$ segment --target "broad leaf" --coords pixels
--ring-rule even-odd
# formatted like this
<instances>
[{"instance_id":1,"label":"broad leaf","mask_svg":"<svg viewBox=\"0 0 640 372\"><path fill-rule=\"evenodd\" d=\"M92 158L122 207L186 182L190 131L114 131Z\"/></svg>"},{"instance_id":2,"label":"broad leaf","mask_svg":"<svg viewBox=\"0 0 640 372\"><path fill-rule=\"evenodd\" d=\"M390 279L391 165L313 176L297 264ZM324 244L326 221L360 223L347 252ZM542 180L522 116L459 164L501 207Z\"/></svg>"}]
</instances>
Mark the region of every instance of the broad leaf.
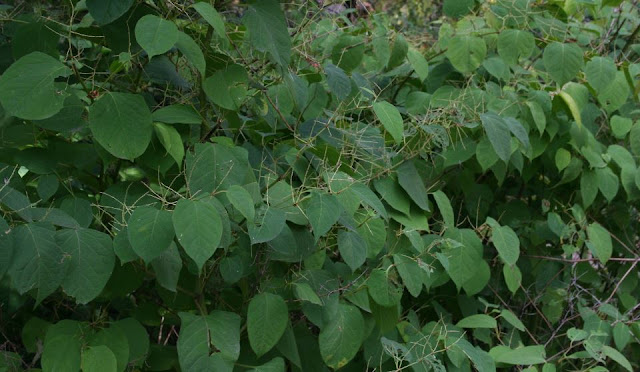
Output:
<instances>
[{"instance_id":1,"label":"broad leaf","mask_svg":"<svg viewBox=\"0 0 640 372\"><path fill-rule=\"evenodd\" d=\"M455 326L462 328L496 328L497 324L496 320L492 317L484 314L477 314L466 317L458 322Z\"/></svg>"},{"instance_id":2,"label":"broad leaf","mask_svg":"<svg viewBox=\"0 0 640 372\"><path fill-rule=\"evenodd\" d=\"M111 276L115 262L115 257L111 236L95 230L83 228L59 230L56 234L56 240L59 246L68 258L69 271L62 282L62 287L67 294L75 298L78 303L85 304L97 297L102 291Z\"/></svg>"},{"instance_id":3,"label":"broad leaf","mask_svg":"<svg viewBox=\"0 0 640 372\"><path fill-rule=\"evenodd\" d=\"M272 0L262 0L251 2L244 16L244 22L249 32L249 38L253 47L262 52L268 53L273 61L282 66L285 67L289 64L292 48L286 21L278 1Z\"/></svg>"},{"instance_id":4,"label":"broad leaf","mask_svg":"<svg viewBox=\"0 0 640 372\"><path fill-rule=\"evenodd\" d=\"M95 139L108 151L113 155L119 158L132 160L143 154L151 140L152 130L152 116L142 96L128 93L106 93L97 101L91 107L89 115L89 125Z\"/></svg>"},{"instance_id":5,"label":"broad leaf","mask_svg":"<svg viewBox=\"0 0 640 372\"><path fill-rule=\"evenodd\" d=\"M511 156L511 138L510 131L505 121L498 115L491 112L489 112L481 115L482 124L493 147L496 153L504 162L508 162Z\"/></svg>"},{"instance_id":6,"label":"broad leaf","mask_svg":"<svg viewBox=\"0 0 640 372\"><path fill-rule=\"evenodd\" d=\"M365 329L365 323L359 309L354 306L345 304L339 304L336 311L331 320L325 327L321 329L318 340L320 348L320 352L325 363L330 367L334 369L339 369L352 360L362 345Z\"/></svg>"},{"instance_id":7,"label":"broad leaf","mask_svg":"<svg viewBox=\"0 0 640 372\"><path fill-rule=\"evenodd\" d=\"M254 221L255 215L255 210L253 200L251 196L247 190L243 187L238 185L232 185L227 191L226 195L229 200L234 207L244 216L247 221Z\"/></svg>"},{"instance_id":8,"label":"broad leaf","mask_svg":"<svg viewBox=\"0 0 640 372\"><path fill-rule=\"evenodd\" d=\"M213 256L220 243L222 235L222 222L217 210L212 203L202 200L195 200L183 199L178 202L172 215L173 227L178 240L183 247L188 256L192 258L196 264L200 273L206 261Z\"/></svg>"},{"instance_id":9,"label":"broad leaf","mask_svg":"<svg viewBox=\"0 0 640 372\"><path fill-rule=\"evenodd\" d=\"M592 253L604 264L608 261L612 254L612 242L610 233L603 227L599 224L594 222L587 227L588 241L586 243Z\"/></svg>"},{"instance_id":10,"label":"broad leaf","mask_svg":"<svg viewBox=\"0 0 640 372\"><path fill-rule=\"evenodd\" d=\"M184 312L180 313L181 324L177 347L181 369L185 371L195 371L212 372L232 370L234 361L238 359L240 351L240 329L241 319L237 314L228 312L215 310L208 315L200 316Z\"/></svg>"},{"instance_id":11,"label":"broad leaf","mask_svg":"<svg viewBox=\"0 0 640 372\"><path fill-rule=\"evenodd\" d=\"M128 222L127 231L130 243L135 253L140 257L148 264L163 253L169 246L173 240L174 236L174 229L172 221L172 214L167 211L157 209L153 207L143 206L135 209Z\"/></svg>"},{"instance_id":12,"label":"broad leaf","mask_svg":"<svg viewBox=\"0 0 640 372\"><path fill-rule=\"evenodd\" d=\"M367 256L367 246L365 241L357 232L341 230L338 234L338 246L340 254L345 263L354 271L364 264Z\"/></svg>"},{"instance_id":13,"label":"broad leaf","mask_svg":"<svg viewBox=\"0 0 640 372\"><path fill-rule=\"evenodd\" d=\"M197 2L191 6L204 18L207 23L213 27L218 36L224 39L226 36L224 20L220 14L216 11L214 7L209 4L205 2Z\"/></svg>"},{"instance_id":14,"label":"broad leaf","mask_svg":"<svg viewBox=\"0 0 640 372\"><path fill-rule=\"evenodd\" d=\"M150 60L154 56L162 54L170 50L179 39L179 32L175 24L172 22L153 15L146 15L137 22L135 29L136 42L146 51Z\"/></svg>"},{"instance_id":15,"label":"broad leaf","mask_svg":"<svg viewBox=\"0 0 640 372\"><path fill-rule=\"evenodd\" d=\"M615 64L611 58L595 56L586 64L585 71L588 82L597 93L601 93L615 80L617 69Z\"/></svg>"},{"instance_id":16,"label":"broad leaf","mask_svg":"<svg viewBox=\"0 0 640 372\"><path fill-rule=\"evenodd\" d=\"M65 253L57 244L55 238L55 230L51 224L36 222L20 225L12 230L14 246L20 248L14 250L12 261L9 271L10 276L15 289L22 294L35 288L36 305L56 290L66 276L70 261L65 257Z\"/></svg>"},{"instance_id":17,"label":"broad leaf","mask_svg":"<svg viewBox=\"0 0 640 372\"><path fill-rule=\"evenodd\" d=\"M92 346L82 352L81 366L83 372L117 372L117 361L115 355L107 346L101 345L99 346Z\"/></svg>"},{"instance_id":18,"label":"broad leaf","mask_svg":"<svg viewBox=\"0 0 640 372\"><path fill-rule=\"evenodd\" d=\"M469 73L474 71L481 65L485 58L487 53L487 47L485 42L482 38L471 36L457 36L449 39L448 48L446 54L452 65L459 71L463 73Z\"/></svg>"},{"instance_id":19,"label":"broad leaf","mask_svg":"<svg viewBox=\"0 0 640 372\"><path fill-rule=\"evenodd\" d=\"M545 48L543 55L543 60L545 68L553 80L562 85L572 80L582 69L584 62L582 49L576 44L570 44L555 42L553 42Z\"/></svg>"},{"instance_id":20,"label":"broad leaf","mask_svg":"<svg viewBox=\"0 0 640 372\"><path fill-rule=\"evenodd\" d=\"M258 357L263 355L274 347L284 332L289 321L287 306L282 297L266 292L264 292L253 297L249 304L247 316L247 330L251 347Z\"/></svg>"},{"instance_id":21,"label":"broad leaf","mask_svg":"<svg viewBox=\"0 0 640 372\"><path fill-rule=\"evenodd\" d=\"M523 30L508 29L501 32L498 37L497 46L498 53L508 64L517 64L520 58L528 58L532 53L535 46L535 41L534 37L530 32Z\"/></svg>"},{"instance_id":22,"label":"broad leaf","mask_svg":"<svg viewBox=\"0 0 640 372\"><path fill-rule=\"evenodd\" d=\"M175 128L165 124L157 122L153 124L156 135L166 150L176 162L179 168L182 168L182 163L184 156L184 146L180 135Z\"/></svg>"},{"instance_id":23,"label":"broad leaf","mask_svg":"<svg viewBox=\"0 0 640 372\"><path fill-rule=\"evenodd\" d=\"M135 0L87 0L86 5L89 12L96 22L101 25L109 24L119 18L126 13L133 4Z\"/></svg>"},{"instance_id":24,"label":"broad leaf","mask_svg":"<svg viewBox=\"0 0 640 372\"><path fill-rule=\"evenodd\" d=\"M340 212L342 208L336 197L331 194L323 192L313 192L305 207L306 213L313 230L316 240L325 235L338 220L340 216Z\"/></svg>"},{"instance_id":25,"label":"broad leaf","mask_svg":"<svg viewBox=\"0 0 640 372\"><path fill-rule=\"evenodd\" d=\"M381 102L377 102L373 105L373 109L376 115L384 127L389 133L397 144L402 144L404 133L404 127L403 120L397 108L388 102L382 101Z\"/></svg>"},{"instance_id":26,"label":"broad leaf","mask_svg":"<svg viewBox=\"0 0 640 372\"><path fill-rule=\"evenodd\" d=\"M68 76L71 71L63 64L56 59L46 54L39 52L34 52L20 58L5 70L0 78L0 103L6 112L10 115L29 120L39 120L51 117L62 109L66 96L64 92L54 85L54 79L61 76Z\"/></svg>"}]
</instances>

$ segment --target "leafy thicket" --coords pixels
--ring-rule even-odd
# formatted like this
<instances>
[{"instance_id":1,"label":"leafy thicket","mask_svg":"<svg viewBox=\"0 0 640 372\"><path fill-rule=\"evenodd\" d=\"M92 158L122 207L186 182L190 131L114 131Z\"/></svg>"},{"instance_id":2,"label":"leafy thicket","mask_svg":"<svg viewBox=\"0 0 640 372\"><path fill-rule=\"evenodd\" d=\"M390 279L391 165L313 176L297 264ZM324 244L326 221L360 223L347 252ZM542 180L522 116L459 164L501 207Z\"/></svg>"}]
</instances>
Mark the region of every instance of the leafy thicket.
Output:
<instances>
[{"instance_id":1,"label":"leafy thicket","mask_svg":"<svg viewBox=\"0 0 640 372\"><path fill-rule=\"evenodd\" d=\"M208 2L112 0L32 2L0 6L0 285L0 370L85 371L375 371L638 370L640 357L639 215L640 75L637 1L596 0L536 1L520 0L464 1L444 0L438 37L395 32L383 12L363 17L332 12L310 0L284 6L275 0L261 0L215 8Z\"/></svg>"}]
</instances>

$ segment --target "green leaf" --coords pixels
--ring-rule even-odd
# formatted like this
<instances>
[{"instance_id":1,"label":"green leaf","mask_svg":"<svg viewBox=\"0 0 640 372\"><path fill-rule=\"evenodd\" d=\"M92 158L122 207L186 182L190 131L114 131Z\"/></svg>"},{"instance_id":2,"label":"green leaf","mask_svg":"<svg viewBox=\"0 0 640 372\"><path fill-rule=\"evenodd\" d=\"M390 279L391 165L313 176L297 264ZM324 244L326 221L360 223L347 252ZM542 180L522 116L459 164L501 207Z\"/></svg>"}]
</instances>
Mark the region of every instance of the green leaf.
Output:
<instances>
[{"instance_id":1,"label":"green leaf","mask_svg":"<svg viewBox=\"0 0 640 372\"><path fill-rule=\"evenodd\" d=\"M532 365L545 363L546 357L545 349L543 345L530 346L526 346L515 349L511 349L506 346L500 345L491 349L490 353L496 362L514 365Z\"/></svg>"},{"instance_id":2,"label":"green leaf","mask_svg":"<svg viewBox=\"0 0 640 372\"><path fill-rule=\"evenodd\" d=\"M68 259L68 271L62 283L62 287L67 294L75 298L78 303L85 304L97 297L102 291L111 276L115 262L115 257L111 236L95 230L83 228L76 229L64 229L56 232L56 241Z\"/></svg>"},{"instance_id":3,"label":"green leaf","mask_svg":"<svg viewBox=\"0 0 640 372\"><path fill-rule=\"evenodd\" d=\"M248 371L250 372L285 372L285 363L283 359L279 357L277 357L262 365L252 369Z\"/></svg>"},{"instance_id":4,"label":"green leaf","mask_svg":"<svg viewBox=\"0 0 640 372\"><path fill-rule=\"evenodd\" d=\"M134 94L109 92L105 94L91 106L89 114L89 125L95 139L108 151L113 155L119 158L131 160L143 154L151 140L153 128L151 114L142 96Z\"/></svg>"},{"instance_id":5,"label":"green leaf","mask_svg":"<svg viewBox=\"0 0 640 372\"><path fill-rule=\"evenodd\" d=\"M44 344L41 363L43 371L78 371L81 367L81 353L82 341L81 339L82 331L80 323L72 320L62 320L54 325L50 326L47 331Z\"/></svg>"},{"instance_id":6,"label":"green leaf","mask_svg":"<svg viewBox=\"0 0 640 372\"><path fill-rule=\"evenodd\" d=\"M639 156L640 156L640 121L637 121L632 127L629 134L629 146L634 155Z\"/></svg>"},{"instance_id":7,"label":"green leaf","mask_svg":"<svg viewBox=\"0 0 640 372\"><path fill-rule=\"evenodd\" d=\"M502 58L498 57L492 57L485 60L482 65L487 71L490 74L496 78L505 81L509 81L511 76L510 70L508 65L504 62Z\"/></svg>"},{"instance_id":8,"label":"green leaf","mask_svg":"<svg viewBox=\"0 0 640 372\"><path fill-rule=\"evenodd\" d=\"M441 215L443 219L444 225L450 228L455 228L455 218L452 206L446 194L440 190L432 194L435 200Z\"/></svg>"},{"instance_id":9,"label":"green leaf","mask_svg":"<svg viewBox=\"0 0 640 372\"><path fill-rule=\"evenodd\" d=\"M185 170L189 191L192 196L200 196L211 193L217 190L227 190L231 185L238 184L243 185L255 181L251 170L248 163L248 153L243 149L239 147L230 147L221 144L199 143L194 146L194 152L188 152L186 158Z\"/></svg>"},{"instance_id":10,"label":"green leaf","mask_svg":"<svg viewBox=\"0 0 640 372\"><path fill-rule=\"evenodd\" d=\"M357 37L347 34L342 34L337 40L331 51L331 62L347 72L350 72L359 66L362 62L365 50L363 41L361 37Z\"/></svg>"},{"instance_id":11,"label":"green leaf","mask_svg":"<svg viewBox=\"0 0 640 372\"><path fill-rule=\"evenodd\" d=\"M582 204L584 208L588 208L594 201L597 195L598 191L598 178L595 171L591 170L586 170L581 174L580 185L580 189L582 200Z\"/></svg>"},{"instance_id":12,"label":"green leaf","mask_svg":"<svg viewBox=\"0 0 640 372\"><path fill-rule=\"evenodd\" d=\"M409 62L421 81L423 81L428 77L429 71L429 66L427 61L420 51L410 47L407 54L407 58Z\"/></svg>"},{"instance_id":13,"label":"green leaf","mask_svg":"<svg viewBox=\"0 0 640 372\"><path fill-rule=\"evenodd\" d=\"M106 25L116 20L126 13L133 4L135 0L87 0L86 5L89 12L98 25Z\"/></svg>"},{"instance_id":14,"label":"green leaf","mask_svg":"<svg viewBox=\"0 0 640 372\"><path fill-rule=\"evenodd\" d=\"M236 64L231 64L224 69L218 71L204 81L203 88L209 99L220 107L230 110L238 110L244 101L247 94L248 74L244 67Z\"/></svg>"},{"instance_id":15,"label":"green leaf","mask_svg":"<svg viewBox=\"0 0 640 372\"><path fill-rule=\"evenodd\" d=\"M462 287L467 281L471 280L479 269L477 262L482 259L481 253L472 247L464 245L457 242L454 242L450 244L444 244L448 247L442 250L442 253L437 253L436 255L438 259L455 284L458 288Z\"/></svg>"},{"instance_id":16,"label":"green leaf","mask_svg":"<svg viewBox=\"0 0 640 372\"><path fill-rule=\"evenodd\" d=\"M139 321L133 318L125 318L112 323L111 327L120 329L125 335L127 339L129 347L129 363L136 365L140 365L145 360L149 350L150 343L148 334L146 330Z\"/></svg>"},{"instance_id":17,"label":"green leaf","mask_svg":"<svg viewBox=\"0 0 640 372\"><path fill-rule=\"evenodd\" d=\"M505 265L503 267L503 275L507 286L509 290L514 295L520 287L522 279L522 275L518 267L515 265L511 266Z\"/></svg>"},{"instance_id":18,"label":"green leaf","mask_svg":"<svg viewBox=\"0 0 640 372\"><path fill-rule=\"evenodd\" d=\"M496 328L497 324L496 320L492 317L488 315L482 314L475 314L477 315L472 315L464 318L457 323L456 326L462 328Z\"/></svg>"},{"instance_id":19,"label":"green leaf","mask_svg":"<svg viewBox=\"0 0 640 372\"><path fill-rule=\"evenodd\" d=\"M179 168L182 169L182 163L184 156L184 146L180 135L174 127L161 123L157 122L153 124L156 135L160 141L163 146L176 162Z\"/></svg>"},{"instance_id":20,"label":"green leaf","mask_svg":"<svg viewBox=\"0 0 640 372\"><path fill-rule=\"evenodd\" d=\"M287 23L278 1L274 0L262 0L251 2L243 18L246 26L249 32L249 39L253 47L258 50L265 53L269 53L272 61L284 67L288 66L291 55L291 40L287 28Z\"/></svg>"},{"instance_id":21,"label":"green leaf","mask_svg":"<svg viewBox=\"0 0 640 372\"><path fill-rule=\"evenodd\" d=\"M511 156L511 138L510 131L505 121L495 113L489 112L484 114L480 115L482 124L491 143L496 153L504 162L508 162Z\"/></svg>"},{"instance_id":22,"label":"green leaf","mask_svg":"<svg viewBox=\"0 0 640 372\"><path fill-rule=\"evenodd\" d=\"M617 110L625 104L631 92L624 72L618 71L615 76L615 78L608 87L598 94L597 98L601 105L609 114Z\"/></svg>"},{"instance_id":23,"label":"green leaf","mask_svg":"<svg viewBox=\"0 0 640 372\"><path fill-rule=\"evenodd\" d=\"M395 265L404 285L413 297L418 297L423 287L423 279L425 272L413 258L400 254L394 254L393 257Z\"/></svg>"},{"instance_id":24,"label":"green leaf","mask_svg":"<svg viewBox=\"0 0 640 372\"><path fill-rule=\"evenodd\" d=\"M14 235L9 233L10 227L2 217L0 217L0 281L4 275L9 269L11 265L14 252Z\"/></svg>"},{"instance_id":25,"label":"green leaf","mask_svg":"<svg viewBox=\"0 0 640 372\"><path fill-rule=\"evenodd\" d=\"M594 222L588 225L587 230L588 237L587 246L597 259L598 258L604 265L608 261L612 254L612 242L610 233L603 227L599 224Z\"/></svg>"},{"instance_id":26,"label":"green leaf","mask_svg":"<svg viewBox=\"0 0 640 372\"><path fill-rule=\"evenodd\" d=\"M184 33L179 31L176 46L185 57L198 71L203 77L206 72L206 61L203 53L198 44L188 35Z\"/></svg>"},{"instance_id":27,"label":"green leaf","mask_svg":"<svg viewBox=\"0 0 640 372\"><path fill-rule=\"evenodd\" d=\"M471 36L457 36L449 39L448 48L446 54L452 65L459 71L463 73L469 73L474 71L481 65L485 58L487 53L487 47L485 42L482 38Z\"/></svg>"},{"instance_id":28,"label":"green leaf","mask_svg":"<svg viewBox=\"0 0 640 372\"><path fill-rule=\"evenodd\" d=\"M82 352L81 366L83 372L117 372L117 362L114 354L107 346L102 345L90 347Z\"/></svg>"},{"instance_id":29,"label":"green leaf","mask_svg":"<svg viewBox=\"0 0 640 372\"><path fill-rule=\"evenodd\" d=\"M583 57L583 50L576 44L569 44L557 42L553 42L544 49L543 56L543 60L546 71L548 72L552 79L560 85L563 85L573 79L581 70L584 64Z\"/></svg>"},{"instance_id":30,"label":"green leaf","mask_svg":"<svg viewBox=\"0 0 640 372\"><path fill-rule=\"evenodd\" d=\"M533 35L529 32L524 30L506 29L499 34L497 42L497 50L499 55L509 64L514 65L518 63L519 59L524 58L528 58L532 53L535 47L535 40Z\"/></svg>"},{"instance_id":31,"label":"green leaf","mask_svg":"<svg viewBox=\"0 0 640 372\"><path fill-rule=\"evenodd\" d=\"M541 136L543 134L546 127L546 117L544 112L541 106L537 102L533 101L528 101L527 104L535 124Z\"/></svg>"},{"instance_id":32,"label":"green leaf","mask_svg":"<svg viewBox=\"0 0 640 372\"><path fill-rule=\"evenodd\" d=\"M384 101L373 103L373 110L385 129L393 138L396 144L402 144L404 133L404 127L403 120L397 108L388 102Z\"/></svg>"},{"instance_id":33,"label":"green leaf","mask_svg":"<svg viewBox=\"0 0 640 372\"><path fill-rule=\"evenodd\" d=\"M632 119L622 117L617 115L615 115L610 119L610 123L611 129L615 137L619 139L623 139L627 135L631 129L633 125Z\"/></svg>"},{"instance_id":34,"label":"green leaf","mask_svg":"<svg viewBox=\"0 0 640 372\"><path fill-rule=\"evenodd\" d=\"M615 64L612 58L596 56L591 59L586 65L585 70L586 77L589 84L596 92L598 94L606 90L607 87L615 80L617 69Z\"/></svg>"},{"instance_id":35,"label":"green leaf","mask_svg":"<svg viewBox=\"0 0 640 372\"><path fill-rule=\"evenodd\" d=\"M163 107L153 112L152 117L153 121L171 124L201 124L202 122L200 115L192 106L179 104L175 104L169 106Z\"/></svg>"},{"instance_id":36,"label":"green leaf","mask_svg":"<svg viewBox=\"0 0 640 372\"><path fill-rule=\"evenodd\" d=\"M255 215L255 210L253 200L251 196L247 190L243 187L238 185L232 185L227 191L226 195L229 200L234 207L244 216L247 221L254 221Z\"/></svg>"},{"instance_id":37,"label":"green leaf","mask_svg":"<svg viewBox=\"0 0 640 372\"><path fill-rule=\"evenodd\" d=\"M367 281L368 290L371 297L375 302L384 307L388 307L395 306L399 303L403 293L402 288L398 288L390 282L385 271L381 269L374 269L371 273Z\"/></svg>"},{"instance_id":38,"label":"green leaf","mask_svg":"<svg viewBox=\"0 0 640 372\"><path fill-rule=\"evenodd\" d=\"M171 242L169 248L151 262L158 284L169 291L176 292L182 266L183 262L175 242Z\"/></svg>"},{"instance_id":39,"label":"green leaf","mask_svg":"<svg viewBox=\"0 0 640 372\"><path fill-rule=\"evenodd\" d=\"M338 234L338 246L340 254L345 263L355 272L365 262L367 255L367 246L365 241L357 232L340 230Z\"/></svg>"},{"instance_id":40,"label":"green leaf","mask_svg":"<svg viewBox=\"0 0 640 372\"><path fill-rule=\"evenodd\" d=\"M424 181L420 176L417 169L416 169L414 161L405 161L397 168L398 182L418 207L425 211L430 211L431 209L429 205L428 194Z\"/></svg>"},{"instance_id":41,"label":"green leaf","mask_svg":"<svg viewBox=\"0 0 640 372\"><path fill-rule=\"evenodd\" d=\"M322 357L326 365L334 369L338 369L344 366L351 361L359 350L362 344L365 330L365 323L359 309L354 306L345 304L339 304L335 313L328 324L321 329L318 340Z\"/></svg>"},{"instance_id":42,"label":"green leaf","mask_svg":"<svg viewBox=\"0 0 640 372\"><path fill-rule=\"evenodd\" d=\"M570 164L571 160L571 154L568 150L561 148L559 149L558 149L555 155L555 164L559 171L563 170Z\"/></svg>"},{"instance_id":43,"label":"green leaf","mask_svg":"<svg viewBox=\"0 0 640 372\"><path fill-rule=\"evenodd\" d=\"M398 183L388 176L384 178L376 179L374 182L374 186L376 190L380 195L390 206L406 215L410 215L410 199L403 190Z\"/></svg>"},{"instance_id":44,"label":"green leaf","mask_svg":"<svg viewBox=\"0 0 640 372\"><path fill-rule=\"evenodd\" d=\"M206 261L213 256L220 243L222 235L222 222L217 210L212 203L205 201L197 200L181 199L176 206L172 216L173 228L178 239L188 256L192 258L196 264L200 273Z\"/></svg>"},{"instance_id":45,"label":"green leaf","mask_svg":"<svg viewBox=\"0 0 640 372\"><path fill-rule=\"evenodd\" d=\"M178 356L181 369L185 371L201 371L206 372L229 371L233 370L233 362L238 359L240 352L240 333L241 317L234 313L215 310L208 315L200 316L184 312L179 313L181 324L177 345Z\"/></svg>"},{"instance_id":46,"label":"green leaf","mask_svg":"<svg viewBox=\"0 0 640 372\"><path fill-rule=\"evenodd\" d=\"M272 207L262 207L257 212L257 214L253 222L248 224L248 230L252 245L271 241L277 237L282 232L286 225L286 214L280 209Z\"/></svg>"},{"instance_id":47,"label":"green leaf","mask_svg":"<svg viewBox=\"0 0 640 372\"><path fill-rule=\"evenodd\" d=\"M135 209L129 219L127 229L128 237L134 252L148 264L163 253L169 246L173 240L174 236L174 229L172 221L172 214L167 211L148 206L143 206Z\"/></svg>"},{"instance_id":48,"label":"green leaf","mask_svg":"<svg viewBox=\"0 0 640 372\"><path fill-rule=\"evenodd\" d=\"M517 329L523 332L527 329L526 328L525 326L521 321L514 313L509 310L505 309L504 308L501 312L501 317L506 320L506 321Z\"/></svg>"},{"instance_id":49,"label":"green leaf","mask_svg":"<svg viewBox=\"0 0 640 372\"><path fill-rule=\"evenodd\" d=\"M225 39L226 35L224 20L220 14L216 11L214 7L209 4L205 2L197 2L191 6L202 16L205 21L211 25L220 38Z\"/></svg>"},{"instance_id":50,"label":"green leaf","mask_svg":"<svg viewBox=\"0 0 640 372\"><path fill-rule=\"evenodd\" d=\"M316 240L325 235L338 220L340 216L340 212L342 208L338 200L334 195L325 192L313 191L310 198L305 204L304 208L314 233Z\"/></svg>"},{"instance_id":51,"label":"green leaf","mask_svg":"<svg viewBox=\"0 0 640 372\"><path fill-rule=\"evenodd\" d=\"M617 349L622 352L628 344L631 339L631 329L623 322L618 322L613 328L612 333L615 344Z\"/></svg>"},{"instance_id":52,"label":"green leaf","mask_svg":"<svg viewBox=\"0 0 640 372\"><path fill-rule=\"evenodd\" d=\"M38 289L35 293L36 305L55 291L62 282L67 272L69 263L64 253L56 243L55 238L55 230L51 224L36 222L27 224L20 225L12 230L14 246L20 248L14 250L12 261L9 271L14 288L22 294L33 289Z\"/></svg>"},{"instance_id":53,"label":"green leaf","mask_svg":"<svg viewBox=\"0 0 640 372\"><path fill-rule=\"evenodd\" d=\"M107 347L113 354L115 358L117 371L122 372L126 370L129 358L129 348L127 336L120 328L114 327L107 328L104 328L92 335L88 337L88 346L92 347L101 346Z\"/></svg>"},{"instance_id":54,"label":"green leaf","mask_svg":"<svg viewBox=\"0 0 640 372\"><path fill-rule=\"evenodd\" d=\"M258 357L263 355L274 347L286 329L288 322L288 310L285 302L280 296L264 292L253 297L249 304L247 316L247 330L251 347Z\"/></svg>"},{"instance_id":55,"label":"green leaf","mask_svg":"<svg viewBox=\"0 0 640 372\"><path fill-rule=\"evenodd\" d=\"M605 355L617 363L625 369L631 372L634 371L630 363L626 357L615 349L610 347L606 345L602 345L602 350Z\"/></svg>"},{"instance_id":56,"label":"green leaf","mask_svg":"<svg viewBox=\"0 0 640 372\"><path fill-rule=\"evenodd\" d=\"M619 186L619 181L618 176L608 167L603 168L599 168L595 170L596 175L598 182L598 187L600 191L610 203L614 199L618 192Z\"/></svg>"},{"instance_id":57,"label":"green leaf","mask_svg":"<svg viewBox=\"0 0 640 372\"><path fill-rule=\"evenodd\" d=\"M28 120L42 120L53 116L61 110L67 95L54 86L54 79L58 77L65 77L70 75L70 69L56 59L46 54L39 52L33 52L20 58L5 70L0 78L0 104L9 115Z\"/></svg>"},{"instance_id":58,"label":"green leaf","mask_svg":"<svg viewBox=\"0 0 640 372\"><path fill-rule=\"evenodd\" d=\"M517 234L508 226L501 226L494 220L488 217L487 222L492 228L492 234L491 239L501 258L506 264L511 266L515 265L519 257L520 251L520 244Z\"/></svg>"},{"instance_id":59,"label":"green leaf","mask_svg":"<svg viewBox=\"0 0 640 372\"><path fill-rule=\"evenodd\" d=\"M40 318L33 316L25 323L21 333L21 338L26 350L30 353L36 353L44 340L48 329L52 324Z\"/></svg>"},{"instance_id":60,"label":"green leaf","mask_svg":"<svg viewBox=\"0 0 640 372\"><path fill-rule=\"evenodd\" d=\"M163 19L154 15L149 14L139 19L135 27L135 34L136 40L141 47L146 51L150 60L154 56L162 54L170 50L179 39L179 32L176 26L173 22Z\"/></svg>"},{"instance_id":61,"label":"green leaf","mask_svg":"<svg viewBox=\"0 0 640 372\"><path fill-rule=\"evenodd\" d=\"M347 98L351 92L352 87L351 85L351 81L344 71L340 68L330 63L327 63L324 68L326 75L326 80L330 90L339 100L343 100Z\"/></svg>"},{"instance_id":62,"label":"green leaf","mask_svg":"<svg viewBox=\"0 0 640 372\"><path fill-rule=\"evenodd\" d=\"M458 18L463 16L467 14L472 10L474 5L475 5L473 0L444 0L443 7L443 11L446 16L454 18Z\"/></svg>"},{"instance_id":63,"label":"green leaf","mask_svg":"<svg viewBox=\"0 0 640 372\"><path fill-rule=\"evenodd\" d=\"M294 290L297 298L302 301L306 301L318 305L322 305L322 302L318 296L308 283L294 283Z\"/></svg>"}]
</instances>

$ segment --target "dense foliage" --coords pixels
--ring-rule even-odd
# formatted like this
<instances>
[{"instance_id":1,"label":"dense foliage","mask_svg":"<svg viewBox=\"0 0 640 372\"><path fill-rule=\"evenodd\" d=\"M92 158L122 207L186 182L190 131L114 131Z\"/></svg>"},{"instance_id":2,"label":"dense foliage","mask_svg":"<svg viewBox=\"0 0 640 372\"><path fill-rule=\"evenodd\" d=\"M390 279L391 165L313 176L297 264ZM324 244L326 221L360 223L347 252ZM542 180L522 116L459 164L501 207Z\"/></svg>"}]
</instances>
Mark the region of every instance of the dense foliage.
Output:
<instances>
[{"instance_id":1,"label":"dense foliage","mask_svg":"<svg viewBox=\"0 0 640 372\"><path fill-rule=\"evenodd\" d=\"M640 59L638 1L609 0L446 0L435 9L438 35L402 34L387 13L368 14L349 8L338 14L328 9L332 2L301 1L284 6L275 0L244 2L104 0L34 1L0 5L0 307L0 371L331 371L437 371L554 370L631 371L640 369L639 201L640 195Z\"/></svg>"}]
</instances>

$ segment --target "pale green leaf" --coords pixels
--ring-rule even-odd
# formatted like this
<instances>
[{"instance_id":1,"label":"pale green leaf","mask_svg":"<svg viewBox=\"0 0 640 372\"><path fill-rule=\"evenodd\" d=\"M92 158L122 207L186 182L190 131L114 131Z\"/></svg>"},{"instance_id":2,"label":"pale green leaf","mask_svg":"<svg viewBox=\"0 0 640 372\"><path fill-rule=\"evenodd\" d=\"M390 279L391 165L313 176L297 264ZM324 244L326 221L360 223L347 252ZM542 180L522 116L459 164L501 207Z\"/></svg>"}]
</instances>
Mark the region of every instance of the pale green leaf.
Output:
<instances>
[{"instance_id":1,"label":"pale green leaf","mask_svg":"<svg viewBox=\"0 0 640 372\"><path fill-rule=\"evenodd\" d=\"M203 19L213 28L220 38L225 39L226 35L224 20L221 15L217 12L213 6L205 2L197 2L191 6L203 17Z\"/></svg>"},{"instance_id":2,"label":"pale green leaf","mask_svg":"<svg viewBox=\"0 0 640 372\"><path fill-rule=\"evenodd\" d=\"M464 318L457 323L456 326L462 328L496 328L497 324L496 320L492 317L488 315L484 314L476 314Z\"/></svg>"},{"instance_id":3,"label":"pale green leaf","mask_svg":"<svg viewBox=\"0 0 640 372\"><path fill-rule=\"evenodd\" d=\"M435 200L441 215L443 219L444 225L450 228L455 228L455 216L449 199L445 193L439 190L432 194Z\"/></svg>"},{"instance_id":4,"label":"pale green leaf","mask_svg":"<svg viewBox=\"0 0 640 372\"><path fill-rule=\"evenodd\" d=\"M585 72L588 82L598 94L604 91L615 79L617 68L612 58L596 56L591 59L586 65Z\"/></svg>"},{"instance_id":5,"label":"pale green leaf","mask_svg":"<svg viewBox=\"0 0 640 372\"><path fill-rule=\"evenodd\" d=\"M588 238L587 245L596 258L598 258L604 265L608 261L612 254L612 241L610 233L605 228L599 224L594 222L587 227L587 232Z\"/></svg>"},{"instance_id":6,"label":"pale green leaf","mask_svg":"<svg viewBox=\"0 0 640 372\"><path fill-rule=\"evenodd\" d=\"M468 36L455 36L449 40L448 47L446 54L452 65L459 71L463 73L469 73L474 71L481 65L485 58L487 53L487 47L485 42L482 38L466 35Z\"/></svg>"},{"instance_id":7,"label":"pale green leaf","mask_svg":"<svg viewBox=\"0 0 640 372\"><path fill-rule=\"evenodd\" d=\"M83 372L117 372L117 363L116 358L112 351L107 346L102 345L90 347L82 352L82 358L81 363Z\"/></svg>"},{"instance_id":8,"label":"pale green leaf","mask_svg":"<svg viewBox=\"0 0 640 372\"><path fill-rule=\"evenodd\" d=\"M508 162L511 156L511 138L510 131L505 121L498 115L491 112L489 112L481 115L482 124L491 143L496 153L504 162Z\"/></svg>"},{"instance_id":9,"label":"pale green leaf","mask_svg":"<svg viewBox=\"0 0 640 372\"><path fill-rule=\"evenodd\" d=\"M166 150L172 157L178 165L179 168L182 168L182 162L185 154L184 150L184 146L180 135L174 127L159 122L153 124L156 135Z\"/></svg>"},{"instance_id":10,"label":"pale green leaf","mask_svg":"<svg viewBox=\"0 0 640 372\"><path fill-rule=\"evenodd\" d=\"M385 129L392 137L397 144L403 143L404 127L403 120L397 108L388 102L384 101L374 103L373 110Z\"/></svg>"}]
</instances>

